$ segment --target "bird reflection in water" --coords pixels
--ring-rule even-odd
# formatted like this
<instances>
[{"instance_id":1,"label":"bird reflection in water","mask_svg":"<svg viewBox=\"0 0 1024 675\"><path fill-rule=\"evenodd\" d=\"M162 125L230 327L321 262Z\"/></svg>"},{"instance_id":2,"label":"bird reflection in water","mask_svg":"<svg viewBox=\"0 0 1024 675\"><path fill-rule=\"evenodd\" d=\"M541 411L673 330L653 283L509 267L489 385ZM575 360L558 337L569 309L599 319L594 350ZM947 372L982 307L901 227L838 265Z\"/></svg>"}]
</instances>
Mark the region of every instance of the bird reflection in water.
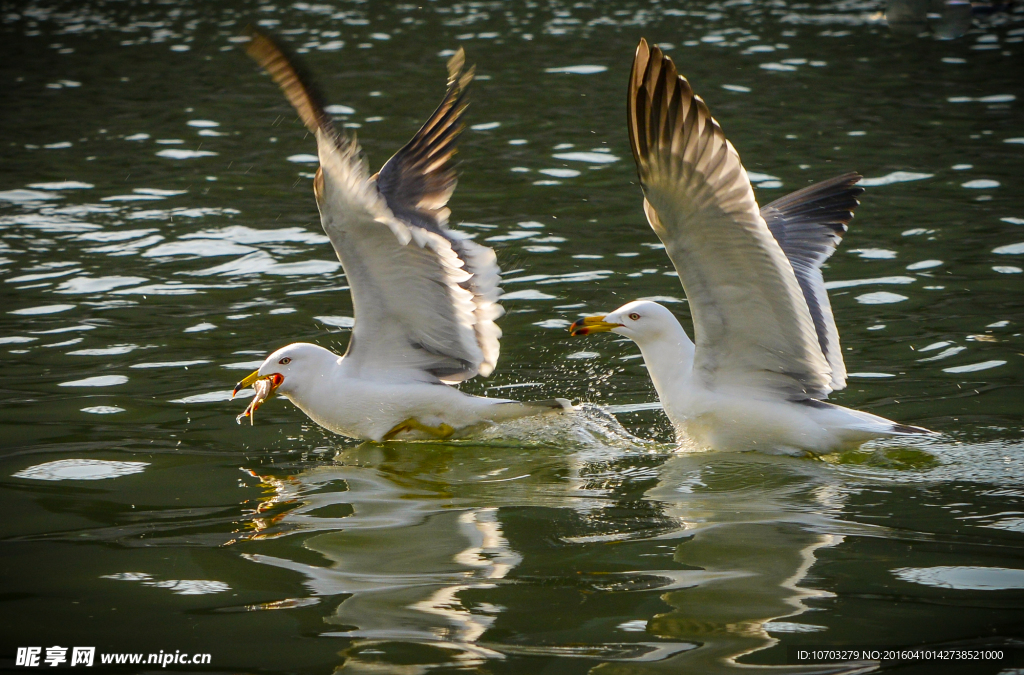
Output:
<instances>
[{"instance_id":1,"label":"bird reflection in water","mask_svg":"<svg viewBox=\"0 0 1024 675\"><path fill-rule=\"evenodd\" d=\"M299 573L311 598L319 598L327 627L320 637L337 638L344 660L336 672L423 672L440 667L470 668L521 657L570 658L602 663L611 672L628 662L631 672L726 672L753 667L737 660L778 645L778 633L823 630L796 618L808 610L808 600L830 598L830 593L805 585L819 550L841 544L843 535L863 529L838 520L845 492L823 463L745 453L673 453L649 448L523 446L439 443L427 454L421 444L393 443L341 450L332 465L317 465L285 479L267 479L266 503L287 505L247 548L246 560ZM260 551L259 541L300 536L302 551L290 556L287 544ZM789 672L785 666L762 666L772 672ZM309 552L319 553L320 561L310 562Z\"/></svg>"}]
</instances>

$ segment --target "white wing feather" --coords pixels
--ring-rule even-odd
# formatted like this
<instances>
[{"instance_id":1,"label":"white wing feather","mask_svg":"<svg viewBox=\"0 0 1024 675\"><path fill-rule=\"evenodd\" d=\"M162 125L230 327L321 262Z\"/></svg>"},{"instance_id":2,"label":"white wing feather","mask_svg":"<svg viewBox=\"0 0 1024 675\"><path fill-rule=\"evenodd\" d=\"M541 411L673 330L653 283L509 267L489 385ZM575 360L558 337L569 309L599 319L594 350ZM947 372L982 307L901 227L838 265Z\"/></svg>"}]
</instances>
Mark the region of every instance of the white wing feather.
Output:
<instances>
[{"instance_id":1,"label":"white wing feather","mask_svg":"<svg viewBox=\"0 0 1024 675\"><path fill-rule=\"evenodd\" d=\"M645 197L645 208L650 224L662 240L683 284L694 323L696 349L693 369L704 385L712 389L741 387L762 395L790 399L825 398L831 390L831 370L822 353L808 308L791 264L761 217L750 182L738 155L702 101L663 53L641 41L634 63L628 105L630 139Z\"/></svg>"},{"instance_id":2,"label":"white wing feather","mask_svg":"<svg viewBox=\"0 0 1024 675\"><path fill-rule=\"evenodd\" d=\"M278 83L309 129L316 134L320 166L313 184L323 226L343 266L352 294L355 323L346 361L379 379L389 371L413 372L431 381L457 382L480 374L489 375L497 361L501 331L493 322L501 315L498 265L492 250L460 237L445 227L448 212L445 205L456 183L450 161L461 126L465 90L473 71L463 72L464 57L461 51L449 62L449 88L444 100L418 134L384 166L380 174L371 176L357 143L337 130L323 108L321 99L299 67L271 38L256 32L247 50Z\"/></svg>"}]
</instances>

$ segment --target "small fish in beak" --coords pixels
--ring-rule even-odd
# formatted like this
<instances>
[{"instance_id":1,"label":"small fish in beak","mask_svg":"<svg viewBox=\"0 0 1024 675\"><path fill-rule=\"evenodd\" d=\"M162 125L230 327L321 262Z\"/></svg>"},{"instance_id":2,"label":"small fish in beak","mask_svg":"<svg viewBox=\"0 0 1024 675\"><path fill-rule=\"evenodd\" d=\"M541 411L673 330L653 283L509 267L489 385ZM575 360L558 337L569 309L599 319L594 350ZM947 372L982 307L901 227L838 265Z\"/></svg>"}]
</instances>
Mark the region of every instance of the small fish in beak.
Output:
<instances>
[{"instance_id":1,"label":"small fish in beak","mask_svg":"<svg viewBox=\"0 0 1024 675\"><path fill-rule=\"evenodd\" d=\"M250 386L255 390L255 394L246 409L236 417L236 422L241 424L243 418L249 417L251 426L254 424L254 415L256 411L265 401L270 399L284 380L284 376L278 373L260 377L258 370L245 378L237 384L232 394L232 398L241 390Z\"/></svg>"},{"instance_id":2,"label":"small fish in beak","mask_svg":"<svg viewBox=\"0 0 1024 675\"><path fill-rule=\"evenodd\" d=\"M585 317L574 322L569 328L570 335L574 337L601 332L609 332L618 327L624 325L619 323L610 323L605 320L606 316L591 316Z\"/></svg>"}]
</instances>

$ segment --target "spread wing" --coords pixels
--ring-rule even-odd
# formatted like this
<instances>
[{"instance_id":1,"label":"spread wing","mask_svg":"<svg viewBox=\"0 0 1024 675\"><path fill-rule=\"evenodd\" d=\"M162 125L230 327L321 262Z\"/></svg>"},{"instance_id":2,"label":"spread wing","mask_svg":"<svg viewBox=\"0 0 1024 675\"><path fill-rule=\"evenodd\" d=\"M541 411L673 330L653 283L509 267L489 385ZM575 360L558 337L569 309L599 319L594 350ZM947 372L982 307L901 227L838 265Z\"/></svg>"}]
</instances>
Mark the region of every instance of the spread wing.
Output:
<instances>
[{"instance_id":1,"label":"spread wing","mask_svg":"<svg viewBox=\"0 0 1024 675\"><path fill-rule=\"evenodd\" d=\"M273 39L255 31L247 52L272 75L317 141L320 166L313 184L322 223L343 266L352 293L355 322L346 360L378 378L388 371L411 372L433 381L456 382L492 372L498 358L500 330L494 322L501 315L499 273L494 252L447 228L447 203L457 183L452 161L462 124L466 89L474 74L465 68L462 49L450 60L448 88L442 102L412 140L392 157L377 175L370 175L358 144L336 128L323 108L322 99L296 62Z\"/></svg>"},{"instance_id":2,"label":"spread wing","mask_svg":"<svg viewBox=\"0 0 1024 675\"><path fill-rule=\"evenodd\" d=\"M834 252L846 232L854 210L859 204L857 197L865 190L855 185L862 177L856 173L848 173L801 189L774 201L762 208L760 212L768 227L792 265L815 327L819 345L831 369L831 387L834 391L845 388L847 373L842 354L839 337L820 267Z\"/></svg>"},{"instance_id":3,"label":"spread wing","mask_svg":"<svg viewBox=\"0 0 1024 675\"><path fill-rule=\"evenodd\" d=\"M714 389L740 387L765 395L790 399L825 398L831 390L832 371L822 352L808 307L793 267L760 214L748 177L739 157L706 106L661 50L640 40L630 80L627 109L630 139L645 198L644 206L650 224L665 245L686 293L694 324L696 349L693 369L704 385Z\"/></svg>"}]
</instances>

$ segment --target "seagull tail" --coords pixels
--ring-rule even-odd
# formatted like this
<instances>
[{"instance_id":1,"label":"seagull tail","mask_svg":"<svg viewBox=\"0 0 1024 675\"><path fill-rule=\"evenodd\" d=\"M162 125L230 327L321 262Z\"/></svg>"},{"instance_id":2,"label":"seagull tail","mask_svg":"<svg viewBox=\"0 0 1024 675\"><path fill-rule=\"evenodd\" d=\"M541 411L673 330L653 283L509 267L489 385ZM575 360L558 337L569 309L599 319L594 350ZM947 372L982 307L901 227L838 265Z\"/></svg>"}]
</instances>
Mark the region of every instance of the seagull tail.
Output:
<instances>
[{"instance_id":1,"label":"seagull tail","mask_svg":"<svg viewBox=\"0 0 1024 675\"><path fill-rule=\"evenodd\" d=\"M856 415L856 419L853 423L846 426L845 430L854 434L862 433L874 438L885 437L938 436L938 433L922 427L898 423L863 411L853 411Z\"/></svg>"},{"instance_id":2,"label":"seagull tail","mask_svg":"<svg viewBox=\"0 0 1024 675\"><path fill-rule=\"evenodd\" d=\"M935 436L940 434L922 427L897 423L893 423L888 431L888 434L893 436L924 435L928 435Z\"/></svg>"},{"instance_id":3,"label":"seagull tail","mask_svg":"<svg viewBox=\"0 0 1024 675\"><path fill-rule=\"evenodd\" d=\"M567 411L571 411L573 407L569 400L562 398L554 398L545 400L521 402L515 401L503 402L491 407L489 414L490 419L495 422L505 421L542 414Z\"/></svg>"}]
</instances>

